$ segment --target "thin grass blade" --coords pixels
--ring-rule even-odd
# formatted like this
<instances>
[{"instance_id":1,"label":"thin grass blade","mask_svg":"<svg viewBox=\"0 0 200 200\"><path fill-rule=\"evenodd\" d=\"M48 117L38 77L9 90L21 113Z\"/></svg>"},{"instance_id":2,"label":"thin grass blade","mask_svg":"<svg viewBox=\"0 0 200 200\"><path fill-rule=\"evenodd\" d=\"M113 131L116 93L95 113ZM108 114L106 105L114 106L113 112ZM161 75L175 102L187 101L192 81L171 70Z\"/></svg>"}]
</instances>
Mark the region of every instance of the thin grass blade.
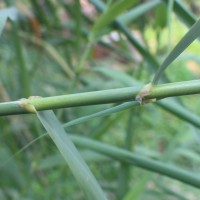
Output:
<instances>
[{"instance_id":1,"label":"thin grass blade","mask_svg":"<svg viewBox=\"0 0 200 200\"><path fill-rule=\"evenodd\" d=\"M196 114L190 110L185 108L176 102L171 100L162 100L160 101L159 101L155 104L157 105L163 109L167 111L176 116L184 121L193 125L196 127L200 128L200 117Z\"/></svg>"},{"instance_id":2,"label":"thin grass blade","mask_svg":"<svg viewBox=\"0 0 200 200\"><path fill-rule=\"evenodd\" d=\"M183 2L179 0L180 1L175 0L177 1L174 1L174 11L181 21L187 25L189 27L190 27L195 23L197 19L196 20L195 14L194 16L192 12L190 12L190 11L183 3ZM170 3L168 2L172 0L163 0L163 2L165 2L166 4Z\"/></svg>"},{"instance_id":3,"label":"thin grass blade","mask_svg":"<svg viewBox=\"0 0 200 200\"><path fill-rule=\"evenodd\" d=\"M172 30L171 29L172 20L173 10L174 4L174 0L169 0L168 4L167 19L168 34L168 41L169 41L168 45L168 49L170 49L171 45L171 37L172 39L171 34Z\"/></svg>"},{"instance_id":4,"label":"thin grass blade","mask_svg":"<svg viewBox=\"0 0 200 200\"><path fill-rule=\"evenodd\" d=\"M119 22L125 25L129 24L130 23L139 17L143 15L149 11L150 10L154 8L159 5L162 1L160 0L153 0L155 1L151 1L143 3L127 12L126 13L121 15L118 19Z\"/></svg>"},{"instance_id":5,"label":"thin grass blade","mask_svg":"<svg viewBox=\"0 0 200 200\"><path fill-rule=\"evenodd\" d=\"M126 37L129 41L138 51L146 61L153 71L159 67L158 61L154 58L148 50L137 40L124 24L120 23L117 19L116 21L115 19L114 24ZM106 9L105 5L102 1L90 0L90 1L98 10L102 12Z\"/></svg>"},{"instance_id":6,"label":"thin grass blade","mask_svg":"<svg viewBox=\"0 0 200 200\"><path fill-rule=\"evenodd\" d=\"M96 22L93 27L92 32L90 39L91 41L95 41L99 36L99 32L100 34L102 33L102 29L106 27L108 25L118 16L124 11L134 5L137 2L134 0L122 0L118 1L109 7L101 16Z\"/></svg>"},{"instance_id":7,"label":"thin grass blade","mask_svg":"<svg viewBox=\"0 0 200 200\"><path fill-rule=\"evenodd\" d=\"M40 121L41 122L61 153L65 160L69 166L72 172L76 178L81 187L86 194L89 200L105 200L107 199L101 188L85 162L68 136L60 123L53 112L54 111L41 111L36 113Z\"/></svg>"},{"instance_id":8,"label":"thin grass blade","mask_svg":"<svg viewBox=\"0 0 200 200\"><path fill-rule=\"evenodd\" d=\"M200 20L198 20L191 28L181 40L170 53L164 61L156 73L153 79L152 84L157 84L161 76L166 68L182 53L198 36L199 38L200 32Z\"/></svg>"},{"instance_id":9,"label":"thin grass blade","mask_svg":"<svg viewBox=\"0 0 200 200\"><path fill-rule=\"evenodd\" d=\"M126 102L128 103L124 103L117 106L115 106L111 108L106 109L102 111L89 115L81 117L71 121L64 124L63 127L65 128L78 124L85 122L86 122L95 118L108 116L109 115L113 114L117 112L123 111L127 109L130 109L132 107L137 106L140 104L137 102Z\"/></svg>"}]
</instances>

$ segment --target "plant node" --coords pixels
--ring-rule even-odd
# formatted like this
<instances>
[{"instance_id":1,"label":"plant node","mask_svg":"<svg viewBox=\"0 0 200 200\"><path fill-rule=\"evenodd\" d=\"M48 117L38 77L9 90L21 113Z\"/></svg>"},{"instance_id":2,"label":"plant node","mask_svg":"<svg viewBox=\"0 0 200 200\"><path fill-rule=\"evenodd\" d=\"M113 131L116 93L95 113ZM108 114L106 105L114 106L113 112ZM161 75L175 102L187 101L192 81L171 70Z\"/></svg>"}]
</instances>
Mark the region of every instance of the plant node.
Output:
<instances>
[{"instance_id":1,"label":"plant node","mask_svg":"<svg viewBox=\"0 0 200 200\"><path fill-rule=\"evenodd\" d=\"M19 103L20 107L21 107L26 111L30 113L36 113L37 111L34 105L29 102L29 100L36 98L42 98L39 96L30 96L28 99L24 98L20 99Z\"/></svg>"},{"instance_id":2,"label":"plant node","mask_svg":"<svg viewBox=\"0 0 200 200\"><path fill-rule=\"evenodd\" d=\"M144 99L145 97L150 95L153 87L152 83L148 83L150 84L147 84L141 89L139 93L136 97L135 100L141 104L144 104L154 102L157 100L155 99Z\"/></svg>"}]
</instances>

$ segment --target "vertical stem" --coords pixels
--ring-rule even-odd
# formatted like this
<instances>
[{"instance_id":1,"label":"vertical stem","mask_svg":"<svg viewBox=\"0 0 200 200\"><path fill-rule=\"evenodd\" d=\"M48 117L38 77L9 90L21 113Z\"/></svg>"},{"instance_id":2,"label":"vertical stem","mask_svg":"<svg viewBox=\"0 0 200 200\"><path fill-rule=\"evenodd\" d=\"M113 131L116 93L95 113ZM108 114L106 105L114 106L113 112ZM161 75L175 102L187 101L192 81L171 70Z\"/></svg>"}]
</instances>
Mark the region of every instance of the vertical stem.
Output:
<instances>
[{"instance_id":1,"label":"vertical stem","mask_svg":"<svg viewBox=\"0 0 200 200\"><path fill-rule=\"evenodd\" d=\"M128 191L129 176L130 172L130 167L129 163L121 162L120 164L118 182L117 195L117 199L123 199L123 198Z\"/></svg>"},{"instance_id":2,"label":"vertical stem","mask_svg":"<svg viewBox=\"0 0 200 200\"><path fill-rule=\"evenodd\" d=\"M119 180L118 195L117 193L118 199L122 199L126 194L128 192L129 186L130 169L130 165L127 163L121 162L121 164L119 176ZM132 109L129 112L128 120L127 124L125 142L125 149L130 150L132 145L132 133L133 117L133 113L134 113Z\"/></svg>"},{"instance_id":3,"label":"vertical stem","mask_svg":"<svg viewBox=\"0 0 200 200\"><path fill-rule=\"evenodd\" d=\"M130 109L128 118L127 127L125 142L125 148L128 150L130 150L132 146L132 141L133 133L132 129L133 130L132 128L133 124L133 116L135 112L134 110Z\"/></svg>"},{"instance_id":4,"label":"vertical stem","mask_svg":"<svg viewBox=\"0 0 200 200\"><path fill-rule=\"evenodd\" d=\"M20 71L19 72L19 78L21 82L22 93L21 95L25 97L28 97L30 94L30 85L28 72L26 64L24 55L23 54L23 49L21 43L21 41L19 35L19 28L17 22L12 22L13 36L14 36L15 52L17 57L17 61L19 66Z\"/></svg>"},{"instance_id":5,"label":"vertical stem","mask_svg":"<svg viewBox=\"0 0 200 200\"><path fill-rule=\"evenodd\" d=\"M171 26L172 18L171 20L173 12L174 0L169 0L168 5L167 19L168 33L168 52L170 50L171 44L171 29L172 31Z\"/></svg>"}]
</instances>

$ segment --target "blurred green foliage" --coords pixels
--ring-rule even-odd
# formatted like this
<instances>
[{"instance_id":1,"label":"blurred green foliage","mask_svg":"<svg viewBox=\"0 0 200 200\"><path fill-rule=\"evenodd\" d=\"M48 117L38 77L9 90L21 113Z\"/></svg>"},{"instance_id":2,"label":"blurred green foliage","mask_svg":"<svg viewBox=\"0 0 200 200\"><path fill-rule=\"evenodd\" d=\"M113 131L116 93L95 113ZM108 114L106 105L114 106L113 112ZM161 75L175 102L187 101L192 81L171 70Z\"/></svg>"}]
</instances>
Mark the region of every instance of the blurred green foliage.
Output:
<instances>
[{"instance_id":1,"label":"blurred green foliage","mask_svg":"<svg viewBox=\"0 0 200 200\"><path fill-rule=\"evenodd\" d=\"M144 83L151 81L154 74L159 65L152 67L152 63L161 63L171 49L183 36L187 29L184 22L172 11L170 25L167 21L169 1L163 1L133 17L131 23L126 26L132 36L145 50L133 45L116 24L108 24L95 31L103 35L88 46L89 37L93 30L94 24L101 16L97 4L104 3L107 11L116 1L92 1L93 5L86 0L64 1L45 0L15 1L6 0L1 2L2 9L8 7L16 7L19 17L14 21L8 20L1 36L0 59L0 101L5 102L31 96L50 96L128 86L135 86L135 80ZM14 156L20 149L45 132L37 118L33 115L0 117L0 199L24 200L29 199L59 199L80 200L85 199L84 194L64 162L52 141L46 136L36 141L20 153ZM199 155L200 151L199 144L200 140L199 129L154 104L141 106L100 118L95 118L87 122L68 127L67 131L75 135L81 135L116 146L124 148L140 155L174 165L199 175L200 163ZM80 148L81 153L110 200L149 199L164 199L198 199L200 194L199 190L193 187L166 177L111 159L98 153ZM197 41L180 56L166 71L166 79L171 82L198 79L200 75L199 41ZM99 105L56 110L56 114L62 123L109 108L115 105ZM189 97L173 98L174 101L198 114L199 103L198 99L199 95ZM196 1L186 1L181 3L189 13L193 12ZM147 1L136 1L135 5L129 8L129 12L143 5ZM127 10L122 10L116 18L120 19ZM196 8L194 16L200 16ZM171 28L170 41L168 39L168 33ZM78 72L81 62L82 68Z\"/></svg>"}]
</instances>

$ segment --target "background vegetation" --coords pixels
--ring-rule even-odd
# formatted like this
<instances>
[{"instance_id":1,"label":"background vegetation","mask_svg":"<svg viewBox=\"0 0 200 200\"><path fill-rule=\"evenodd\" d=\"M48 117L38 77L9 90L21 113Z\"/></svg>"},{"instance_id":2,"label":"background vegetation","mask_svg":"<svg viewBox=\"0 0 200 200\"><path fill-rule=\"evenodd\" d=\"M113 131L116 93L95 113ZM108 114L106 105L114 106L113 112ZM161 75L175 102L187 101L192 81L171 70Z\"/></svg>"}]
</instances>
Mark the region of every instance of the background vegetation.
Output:
<instances>
[{"instance_id":1,"label":"background vegetation","mask_svg":"<svg viewBox=\"0 0 200 200\"><path fill-rule=\"evenodd\" d=\"M58 0L32 0L26 1L6 0L1 2L0 19L7 15L14 20L9 19L5 25L0 21L2 30L0 52L0 102L8 102L31 96L40 96L44 97L132 86L149 83L153 78L156 71L164 59L198 18L200 6L198 1L175 1L171 0L133 1L91 0L90 2L82 0ZM200 149L199 145L200 139L199 95L168 98L155 103L138 106L133 106L120 112L116 112L112 109L107 111L108 114L98 112L119 105L118 103L64 108L54 111L60 122L65 125L66 131L72 135L72 139L109 200L158 199L167 199L198 199L200 194L199 190L200 186ZM47 135L36 115L26 114L27 115L0 116L0 199L13 199L17 200L34 199L66 199L73 200L88 199L55 145ZM198 79L200 75L199 41L196 41L173 62L162 77L160 83L185 81ZM190 173L186 180L175 180L180 175L170 178L166 176L167 170L162 166L169 166L176 167L181 174L182 170ZM148 163L148 159L164 164L159 168L153 167ZM89 116L95 113L101 117Z\"/></svg>"}]
</instances>

